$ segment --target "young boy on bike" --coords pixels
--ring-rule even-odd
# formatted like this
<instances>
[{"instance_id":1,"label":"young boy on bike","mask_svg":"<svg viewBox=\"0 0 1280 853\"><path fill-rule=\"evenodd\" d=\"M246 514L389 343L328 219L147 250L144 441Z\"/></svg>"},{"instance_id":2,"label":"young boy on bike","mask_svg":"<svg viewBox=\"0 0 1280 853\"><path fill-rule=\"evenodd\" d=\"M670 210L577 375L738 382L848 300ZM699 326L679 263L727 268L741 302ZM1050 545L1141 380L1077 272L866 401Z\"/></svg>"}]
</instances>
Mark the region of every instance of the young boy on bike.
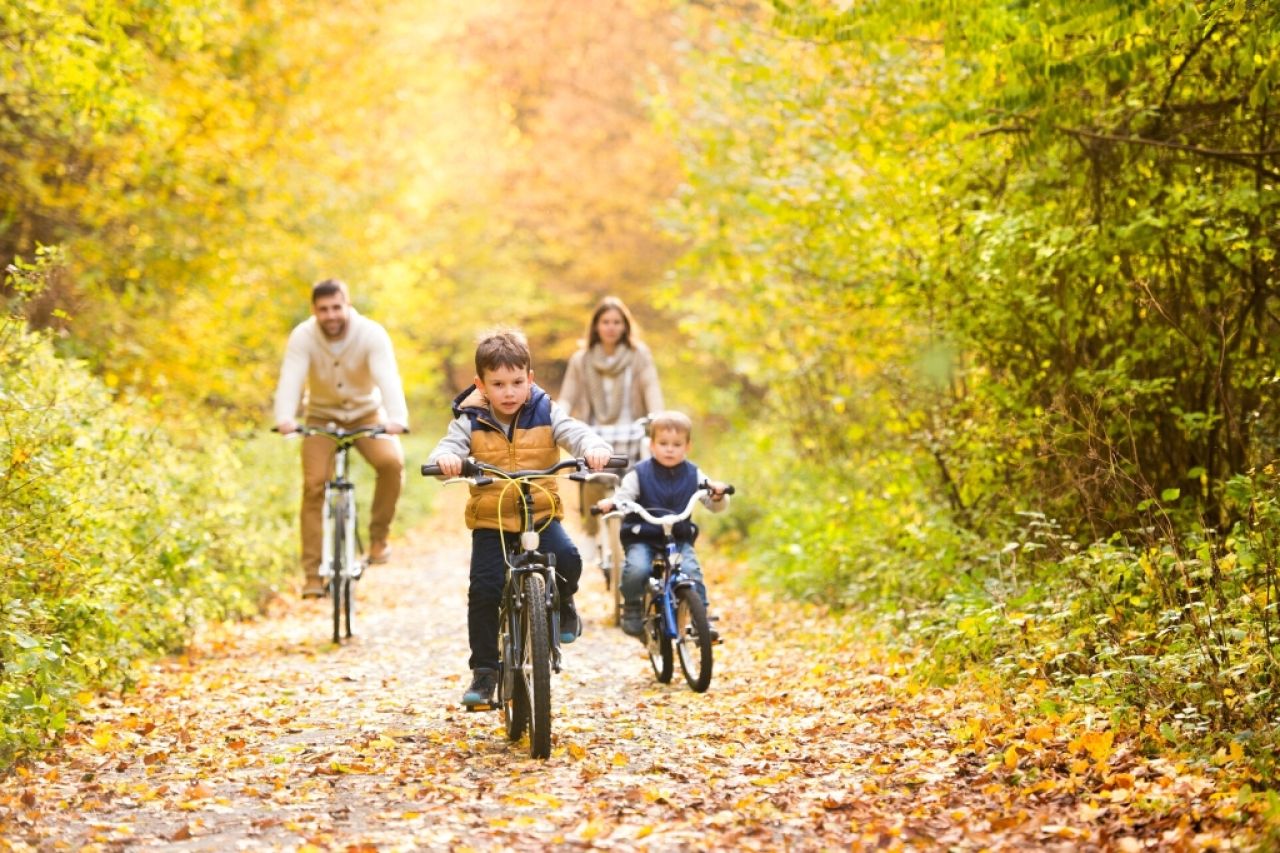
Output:
<instances>
[{"instance_id":1,"label":"young boy on bike","mask_svg":"<svg viewBox=\"0 0 1280 853\"><path fill-rule=\"evenodd\" d=\"M428 458L447 478L460 475L464 456L510 470L541 469L560 461L560 448L585 459L592 470L601 470L609 461L612 450L589 426L569 416L534 383L528 342L520 332L505 330L487 334L478 344L475 355L476 376L473 385L453 401L454 421ZM465 706L493 705L499 659L499 607L506 576L504 542L518 536L521 524L518 490L497 482L481 487L472 486L465 512L466 526L473 531L468 596L468 629L473 679L462 700ZM560 603L560 642L570 644L583 632L574 602L582 567L581 556L559 522L564 512L554 477L539 481L533 490L535 520L541 532L541 549L555 554Z\"/></svg>"},{"instance_id":2,"label":"young boy on bike","mask_svg":"<svg viewBox=\"0 0 1280 853\"><path fill-rule=\"evenodd\" d=\"M704 478L696 465L687 459L691 444L692 421L682 413L668 410L653 417L650 424L650 458L641 462L626 475L613 497L600 501L597 505L603 513L612 511L617 500L637 503L654 515L682 513ZM642 597L656 551L665 547L665 535L661 528L630 514L622 520L621 541L625 551L625 562L621 583L624 604L622 626L624 632L635 637L643 637ZM673 529L682 557L682 570L693 582L703 602L707 604L706 588L693 546L699 530L690 519L676 523ZM709 480L711 494L701 500L712 512L723 512L730 503L725 484ZM718 633L712 629L712 640L718 640Z\"/></svg>"}]
</instances>

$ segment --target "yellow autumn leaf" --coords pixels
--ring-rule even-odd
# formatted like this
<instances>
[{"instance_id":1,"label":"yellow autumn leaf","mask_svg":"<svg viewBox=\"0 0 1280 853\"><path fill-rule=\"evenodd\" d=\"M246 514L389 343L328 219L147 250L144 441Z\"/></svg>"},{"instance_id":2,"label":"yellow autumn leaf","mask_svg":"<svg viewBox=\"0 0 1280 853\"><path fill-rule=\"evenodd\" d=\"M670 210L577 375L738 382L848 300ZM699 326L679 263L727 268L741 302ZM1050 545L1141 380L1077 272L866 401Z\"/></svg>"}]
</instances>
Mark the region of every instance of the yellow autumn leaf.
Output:
<instances>
[{"instance_id":1,"label":"yellow autumn leaf","mask_svg":"<svg viewBox=\"0 0 1280 853\"><path fill-rule=\"evenodd\" d=\"M1029 727L1024 738L1031 743L1041 743L1050 739L1053 735L1053 731L1052 727L1046 724L1038 724Z\"/></svg>"},{"instance_id":2,"label":"yellow autumn leaf","mask_svg":"<svg viewBox=\"0 0 1280 853\"><path fill-rule=\"evenodd\" d=\"M1018 762L1019 754L1016 746L1010 745L1004 753L1004 765L1011 770L1016 769Z\"/></svg>"},{"instance_id":3,"label":"yellow autumn leaf","mask_svg":"<svg viewBox=\"0 0 1280 853\"><path fill-rule=\"evenodd\" d=\"M101 751L106 750L111 744L114 738L114 734L112 730L108 728L99 726L101 727L96 728L91 738L91 742L94 747Z\"/></svg>"},{"instance_id":4,"label":"yellow autumn leaf","mask_svg":"<svg viewBox=\"0 0 1280 853\"><path fill-rule=\"evenodd\" d=\"M1082 735L1081 740L1084 748L1096 762L1104 762L1112 755L1113 747L1114 733L1110 731L1103 732L1089 732Z\"/></svg>"},{"instance_id":5,"label":"yellow autumn leaf","mask_svg":"<svg viewBox=\"0 0 1280 853\"><path fill-rule=\"evenodd\" d=\"M615 752L612 758L612 764L615 766L625 766L630 762L626 755L620 752Z\"/></svg>"}]
</instances>

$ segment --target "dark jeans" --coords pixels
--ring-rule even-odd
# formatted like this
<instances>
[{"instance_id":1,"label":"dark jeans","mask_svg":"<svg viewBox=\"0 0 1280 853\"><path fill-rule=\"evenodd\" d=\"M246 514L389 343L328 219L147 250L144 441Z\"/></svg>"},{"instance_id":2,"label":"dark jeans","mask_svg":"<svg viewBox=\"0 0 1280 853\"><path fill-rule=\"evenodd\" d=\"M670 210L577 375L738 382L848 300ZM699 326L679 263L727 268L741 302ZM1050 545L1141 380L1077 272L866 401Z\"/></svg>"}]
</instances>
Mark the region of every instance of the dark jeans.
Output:
<instances>
[{"instance_id":1,"label":"dark jeans","mask_svg":"<svg viewBox=\"0 0 1280 853\"><path fill-rule=\"evenodd\" d=\"M469 664L471 669L487 668L496 670L499 660L498 638L499 630L499 610L506 573L503 539L509 545L518 542L519 534L510 532L500 535L498 530L478 529L472 532L473 539L468 596L468 630L471 654ZM541 533L540 552L556 554L556 576L562 605L576 593L582 569L581 555L559 521L553 520Z\"/></svg>"}]
</instances>

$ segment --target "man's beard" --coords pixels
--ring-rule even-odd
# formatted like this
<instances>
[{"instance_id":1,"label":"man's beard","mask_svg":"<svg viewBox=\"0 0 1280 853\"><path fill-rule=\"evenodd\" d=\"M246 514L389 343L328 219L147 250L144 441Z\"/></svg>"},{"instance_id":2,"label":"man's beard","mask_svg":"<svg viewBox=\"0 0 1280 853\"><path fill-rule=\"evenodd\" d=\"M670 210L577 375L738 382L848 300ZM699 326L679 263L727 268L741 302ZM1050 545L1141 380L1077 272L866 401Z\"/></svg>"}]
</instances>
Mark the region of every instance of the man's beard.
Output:
<instances>
[{"instance_id":1,"label":"man's beard","mask_svg":"<svg viewBox=\"0 0 1280 853\"><path fill-rule=\"evenodd\" d=\"M346 320L337 321L331 328L331 324L322 323L321 326L323 332L327 338L335 339L343 336L347 326Z\"/></svg>"}]
</instances>

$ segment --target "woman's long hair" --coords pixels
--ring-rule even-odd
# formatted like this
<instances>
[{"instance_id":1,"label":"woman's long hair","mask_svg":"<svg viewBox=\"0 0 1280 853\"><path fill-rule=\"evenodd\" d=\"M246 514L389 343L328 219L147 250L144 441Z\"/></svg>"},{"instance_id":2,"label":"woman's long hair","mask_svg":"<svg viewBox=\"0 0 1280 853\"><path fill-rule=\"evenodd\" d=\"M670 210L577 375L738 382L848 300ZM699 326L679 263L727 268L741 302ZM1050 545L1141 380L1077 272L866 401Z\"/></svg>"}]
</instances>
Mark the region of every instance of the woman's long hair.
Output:
<instances>
[{"instance_id":1,"label":"woman's long hair","mask_svg":"<svg viewBox=\"0 0 1280 853\"><path fill-rule=\"evenodd\" d=\"M622 300L612 296L606 296L600 302L592 314L589 324L587 340L587 350L600 343L597 327L599 319L606 311L615 310L620 313L624 321L624 331L619 343L632 348L632 334L639 340L639 332L630 311Z\"/></svg>"}]
</instances>

